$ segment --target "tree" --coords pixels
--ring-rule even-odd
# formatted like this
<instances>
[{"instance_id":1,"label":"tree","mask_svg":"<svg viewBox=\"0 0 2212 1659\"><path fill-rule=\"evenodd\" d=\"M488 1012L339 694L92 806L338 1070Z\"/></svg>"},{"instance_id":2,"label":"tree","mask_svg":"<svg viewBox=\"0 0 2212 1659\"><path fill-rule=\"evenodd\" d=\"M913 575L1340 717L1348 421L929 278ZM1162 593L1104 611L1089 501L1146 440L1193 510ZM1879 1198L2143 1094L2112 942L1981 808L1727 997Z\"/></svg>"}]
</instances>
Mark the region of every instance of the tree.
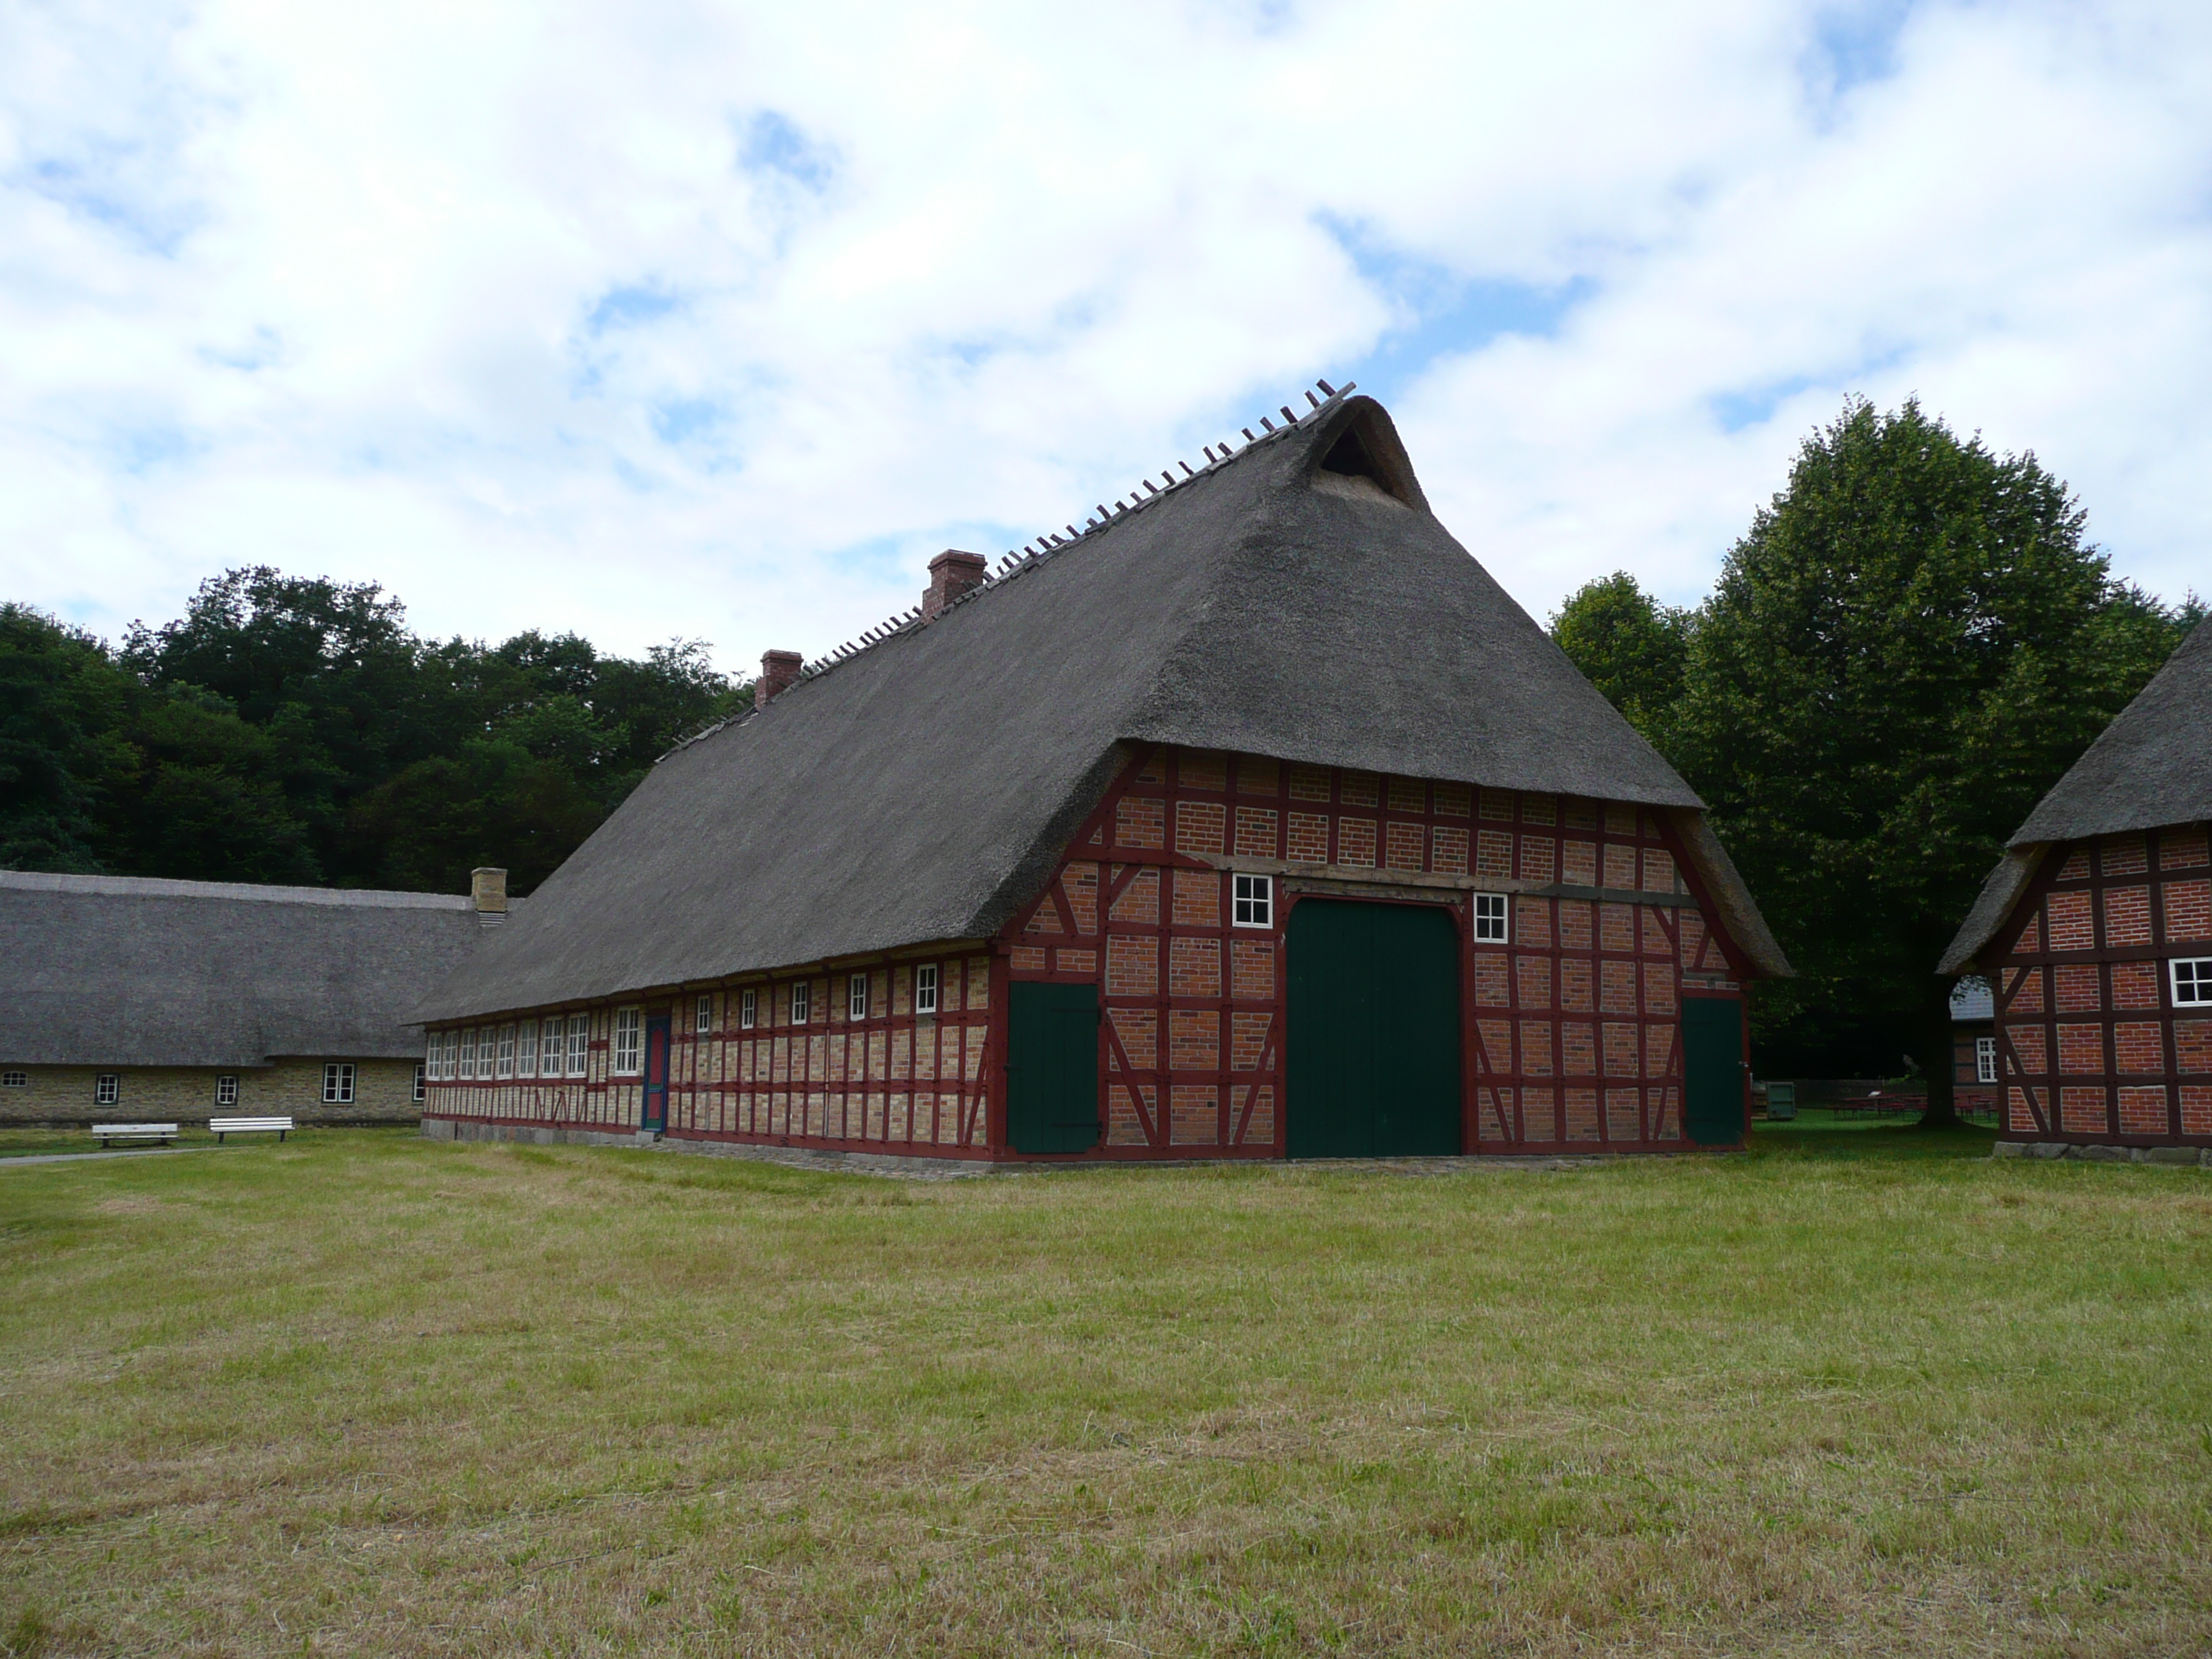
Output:
<instances>
[{"instance_id":1,"label":"tree","mask_svg":"<svg viewBox=\"0 0 2212 1659\"><path fill-rule=\"evenodd\" d=\"M21 605L0 603L0 867L91 872L106 869L106 818L136 771L137 755L123 734L140 694L136 682L118 669L97 640Z\"/></svg>"},{"instance_id":2,"label":"tree","mask_svg":"<svg viewBox=\"0 0 2212 1659\"><path fill-rule=\"evenodd\" d=\"M1857 400L1801 447L1788 483L1728 555L1721 580L1692 629L1669 755L1698 791L1803 978L1761 988L1753 1028L1766 1065L1886 1076L1907 1055L1927 1079L1931 1126L1954 1121L1948 988L1933 967L2015 825L2166 658L2189 620L2113 577L2069 489L2028 454L2001 457L1954 434L1912 401L1888 415Z\"/></svg>"},{"instance_id":3,"label":"tree","mask_svg":"<svg viewBox=\"0 0 2212 1659\"><path fill-rule=\"evenodd\" d=\"M1571 597L1552 620L1551 635L1572 662L1645 738L1664 750L1665 726L1681 696L1692 617L1688 611L1660 605L1644 592L1629 573L1618 572L1609 577L1592 580Z\"/></svg>"}]
</instances>

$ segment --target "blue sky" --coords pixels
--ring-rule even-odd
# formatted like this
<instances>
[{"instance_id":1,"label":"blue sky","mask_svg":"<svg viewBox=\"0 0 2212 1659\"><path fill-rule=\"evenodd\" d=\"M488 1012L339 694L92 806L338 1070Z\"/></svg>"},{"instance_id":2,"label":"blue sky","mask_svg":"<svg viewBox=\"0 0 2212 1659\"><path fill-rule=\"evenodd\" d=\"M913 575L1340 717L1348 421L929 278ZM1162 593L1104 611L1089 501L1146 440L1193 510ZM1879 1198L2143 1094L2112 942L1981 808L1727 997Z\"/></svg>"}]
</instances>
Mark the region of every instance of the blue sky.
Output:
<instances>
[{"instance_id":1,"label":"blue sky","mask_svg":"<svg viewBox=\"0 0 2212 1659\"><path fill-rule=\"evenodd\" d=\"M2118 572L2169 598L2210 586L2212 432L2211 12L2184 4L1446 5L1142 0L1102 15L1009 4L604 5L294 9L180 0L161 9L51 1L0 11L0 548L7 592L105 633L173 614L200 577L246 561L386 584L433 633L574 628L623 651L683 633L740 668L772 645L820 653L913 601L939 547L1000 554L1329 380L1355 380L1392 408L1438 515L1540 617L1582 581L1624 568L1674 602L1694 602L1806 434L1855 396L1923 404L2002 449L2030 448L2075 486Z\"/></svg>"}]
</instances>

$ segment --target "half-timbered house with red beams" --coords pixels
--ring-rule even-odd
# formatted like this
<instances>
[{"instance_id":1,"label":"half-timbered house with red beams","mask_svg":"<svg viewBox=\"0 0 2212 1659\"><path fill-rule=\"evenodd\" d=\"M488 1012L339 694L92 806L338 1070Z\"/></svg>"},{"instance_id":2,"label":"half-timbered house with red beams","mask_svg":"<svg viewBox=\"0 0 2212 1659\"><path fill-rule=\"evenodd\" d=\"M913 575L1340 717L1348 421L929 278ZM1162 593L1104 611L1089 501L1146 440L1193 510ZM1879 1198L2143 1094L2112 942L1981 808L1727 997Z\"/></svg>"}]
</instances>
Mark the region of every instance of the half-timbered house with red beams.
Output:
<instances>
[{"instance_id":1,"label":"half-timbered house with red beams","mask_svg":"<svg viewBox=\"0 0 2212 1659\"><path fill-rule=\"evenodd\" d=\"M2021 825L1943 960L1939 973L1980 972L1991 983L2002 1105L1999 1151L2212 1161L2212 628L2199 627Z\"/></svg>"},{"instance_id":2,"label":"half-timbered house with red beams","mask_svg":"<svg viewBox=\"0 0 2212 1659\"><path fill-rule=\"evenodd\" d=\"M972 554L940 555L922 606L825 661L770 653L750 714L680 746L431 1003L426 1132L441 1136L667 1137L935 1157L1127 1159L1667 1149L1740 1142L1748 1117L1742 988L1789 969L1692 794L1433 516L1385 410L1323 385L1311 408L1141 489L990 571Z\"/></svg>"}]
</instances>

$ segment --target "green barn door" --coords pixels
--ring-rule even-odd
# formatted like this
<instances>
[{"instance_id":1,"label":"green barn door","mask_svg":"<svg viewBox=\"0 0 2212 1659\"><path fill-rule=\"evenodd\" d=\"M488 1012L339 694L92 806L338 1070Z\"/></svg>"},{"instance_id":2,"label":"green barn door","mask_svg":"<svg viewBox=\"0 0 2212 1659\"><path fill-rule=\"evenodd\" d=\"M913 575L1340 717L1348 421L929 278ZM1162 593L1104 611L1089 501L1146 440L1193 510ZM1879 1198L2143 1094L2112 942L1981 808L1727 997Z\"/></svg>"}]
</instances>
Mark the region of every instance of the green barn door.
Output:
<instances>
[{"instance_id":1,"label":"green barn door","mask_svg":"<svg viewBox=\"0 0 2212 1659\"><path fill-rule=\"evenodd\" d=\"M1685 1059L1686 1131L1692 1142L1704 1146L1735 1146L1743 1141L1746 1131L1746 1082L1743 1066L1743 1004L1736 999L1692 996L1682 999L1681 1027Z\"/></svg>"},{"instance_id":2,"label":"green barn door","mask_svg":"<svg viewBox=\"0 0 2212 1659\"><path fill-rule=\"evenodd\" d=\"M1007 1118L1009 1142L1015 1151L1035 1153L1081 1152L1097 1145L1100 1136L1098 1096L1099 1015L1096 985L1015 982L1009 986L1009 1030L1007 1069Z\"/></svg>"},{"instance_id":3,"label":"green barn door","mask_svg":"<svg viewBox=\"0 0 2212 1659\"><path fill-rule=\"evenodd\" d=\"M1287 1146L1291 1158L1438 1155L1462 1152L1460 946L1451 919L1439 908L1304 898L1291 910L1288 929Z\"/></svg>"}]
</instances>

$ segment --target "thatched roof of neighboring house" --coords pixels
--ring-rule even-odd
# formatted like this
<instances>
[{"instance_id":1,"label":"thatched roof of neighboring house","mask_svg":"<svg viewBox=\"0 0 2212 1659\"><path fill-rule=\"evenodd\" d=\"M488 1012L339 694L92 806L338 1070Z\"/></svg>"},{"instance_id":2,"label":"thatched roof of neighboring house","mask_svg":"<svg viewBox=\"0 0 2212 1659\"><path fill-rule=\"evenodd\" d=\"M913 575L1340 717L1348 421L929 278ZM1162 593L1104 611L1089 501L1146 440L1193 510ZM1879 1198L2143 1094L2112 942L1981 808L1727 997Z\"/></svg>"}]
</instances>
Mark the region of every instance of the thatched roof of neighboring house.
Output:
<instances>
[{"instance_id":1,"label":"thatched roof of neighboring house","mask_svg":"<svg viewBox=\"0 0 2212 1659\"><path fill-rule=\"evenodd\" d=\"M1989 943L2033 878L2045 849L2054 842L2212 820L2212 627L2199 625L2192 629L2155 676L2040 801L2017 830L1937 969L1942 975L1962 971Z\"/></svg>"},{"instance_id":2,"label":"thatched roof of neighboring house","mask_svg":"<svg viewBox=\"0 0 2212 1659\"><path fill-rule=\"evenodd\" d=\"M413 1006L488 935L469 897L0 871L0 1062L21 1065L259 1066L276 1058L406 1059L422 1050Z\"/></svg>"},{"instance_id":3,"label":"thatched roof of neighboring house","mask_svg":"<svg viewBox=\"0 0 2212 1659\"><path fill-rule=\"evenodd\" d=\"M928 941L988 937L1041 889L1065 842L1139 743L1159 742L1510 788L1632 801L1696 816L1699 800L1431 514L1390 419L1372 399L1338 396L1297 420L1072 535L925 621L918 617L799 684L749 717L668 754L618 811L421 1012L434 1020L634 992ZM1699 859L1767 972L1788 969L1723 854Z\"/></svg>"}]
</instances>

